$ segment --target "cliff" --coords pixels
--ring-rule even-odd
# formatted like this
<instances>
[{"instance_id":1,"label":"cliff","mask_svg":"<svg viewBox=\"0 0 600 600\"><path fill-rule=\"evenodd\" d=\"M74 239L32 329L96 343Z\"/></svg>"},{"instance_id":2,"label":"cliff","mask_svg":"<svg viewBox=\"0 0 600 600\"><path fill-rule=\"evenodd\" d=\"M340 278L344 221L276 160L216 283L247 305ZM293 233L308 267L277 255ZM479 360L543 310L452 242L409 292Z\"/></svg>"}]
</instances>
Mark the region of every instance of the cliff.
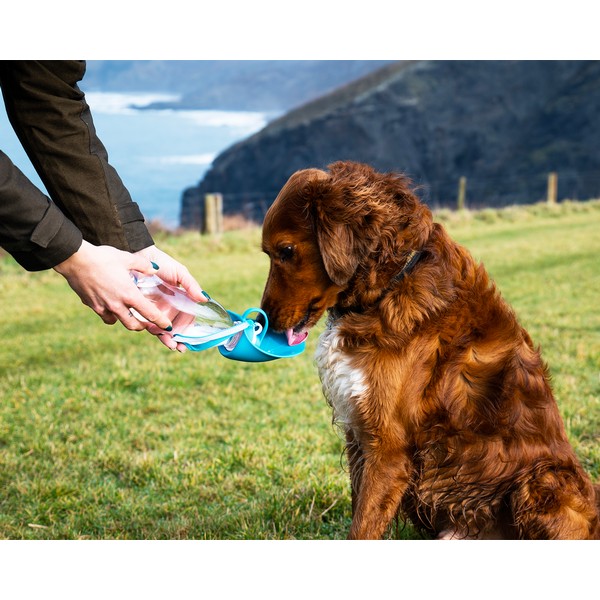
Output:
<instances>
[{"instance_id":1,"label":"cliff","mask_svg":"<svg viewBox=\"0 0 600 600\"><path fill-rule=\"evenodd\" d=\"M419 187L422 198L432 206L455 205L459 177L467 177L467 205L481 207L540 201L545 196L548 171L558 172L559 198L587 198L600 196L600 121L596 116L600 101L600 61L414 61L393 63L294 110L219 155L199 185L186 191L187 202L182 203L182 226L198 228L199 210L193 218L191 209L209 192L222 192L226 214L242 213L259 221L285 181L295 170L308 167L324 167L335 160L353 160L369 163L381 170L404 171Z\"/></svg>"}]
</instances>

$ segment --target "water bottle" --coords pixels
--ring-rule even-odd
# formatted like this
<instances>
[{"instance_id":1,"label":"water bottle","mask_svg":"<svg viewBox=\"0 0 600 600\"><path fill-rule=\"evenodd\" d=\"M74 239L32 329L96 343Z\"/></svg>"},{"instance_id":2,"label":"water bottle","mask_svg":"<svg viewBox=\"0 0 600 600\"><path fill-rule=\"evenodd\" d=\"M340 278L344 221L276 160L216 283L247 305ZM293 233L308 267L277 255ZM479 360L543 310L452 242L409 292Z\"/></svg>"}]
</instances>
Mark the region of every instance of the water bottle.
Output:
<instances>
[{"instance_id":1,"label":"water bottle","mask_svg":"<svg viewBox=\"0 0 600 600\"><path fill-rule=\"evenodd\" d=\"M173 334L178 333L198 337L208 335L231 327L235 324L228 312L217 302L204 293L207 298L207 302L194 302L183 289L167 284L156 275L146 276L136 273L131 273L138 289L160 309L171 317L178 313L184 313L184 317L178 316L173 325ZM140 320L147 321L133 308L132 313Z\"/></svg>"}]
</instances>

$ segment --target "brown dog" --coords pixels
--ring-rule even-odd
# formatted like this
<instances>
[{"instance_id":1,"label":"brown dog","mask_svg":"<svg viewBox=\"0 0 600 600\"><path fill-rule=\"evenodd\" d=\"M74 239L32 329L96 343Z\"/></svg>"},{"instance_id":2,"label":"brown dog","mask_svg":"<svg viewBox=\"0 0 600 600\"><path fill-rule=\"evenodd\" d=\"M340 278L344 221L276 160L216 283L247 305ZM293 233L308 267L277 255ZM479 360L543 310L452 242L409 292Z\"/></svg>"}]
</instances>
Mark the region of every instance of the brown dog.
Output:
<instances>
[{"instance_id":1,"label":"brown dog","mask_svg":"<svg viewBox=\"0 0 600 600\"><path fill-rule=\"evenodd\" d=\"M395 515L409 517L416 526L442 538L516 537L533 539L600 538L600 522L594 488L570 446L550 387L547 370L531 340L489 278L483 266L475 263L468 251L451 240L442 226L433 223L430 210L417 199L402 176L378 173L366 165L339 162L330 165L329 172L313 169L296 172L287 182L266 215L263 227L263 248L272 262L261 305L275 330L286 331L290 344L300 343L328 308L328 327L321 337L316 358L325 394L346 436L352 491L351 538L380 538Z\"/></svg>"}]
</instances>

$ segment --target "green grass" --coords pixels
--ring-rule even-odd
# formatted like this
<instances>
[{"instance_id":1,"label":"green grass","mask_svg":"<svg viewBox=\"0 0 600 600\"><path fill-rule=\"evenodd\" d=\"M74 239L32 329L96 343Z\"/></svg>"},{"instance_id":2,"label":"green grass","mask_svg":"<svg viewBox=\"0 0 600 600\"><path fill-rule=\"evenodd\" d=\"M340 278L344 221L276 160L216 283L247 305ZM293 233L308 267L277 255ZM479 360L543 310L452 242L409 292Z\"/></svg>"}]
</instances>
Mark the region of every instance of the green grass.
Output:
<instances>
[{"instance_id":1,"label":"green grass","mask_svg":"<svg viewBox=\"0 0 600 600\"><path fill-rule=\"evenodd\" d=\"M215 349L200 353L173 354L148 335L128 332L120 326L108 327L78 300L61 277L53 272L27 274L7 256L0 260L0 301L2 309L0 364L0 539L324 539L345 537L350 523L350 496L341 435L331 424L331 413L322 396L313 356L320 327L310 336L307 351L297 358L260 364L246 364L225 360ZM452 234L486 265L550 364L558 402L571 440L583 464L596 480L600 479L600 311L600 202L465 213L439 213ZM158 235L157 244L186 264L209 293L233 311L259 304L268 265L260 250L259 230L226 233L219 243L190 233L179 236ZM418 537L409 526L391 532L391 537Z\"/></svg>"}]
</instances>

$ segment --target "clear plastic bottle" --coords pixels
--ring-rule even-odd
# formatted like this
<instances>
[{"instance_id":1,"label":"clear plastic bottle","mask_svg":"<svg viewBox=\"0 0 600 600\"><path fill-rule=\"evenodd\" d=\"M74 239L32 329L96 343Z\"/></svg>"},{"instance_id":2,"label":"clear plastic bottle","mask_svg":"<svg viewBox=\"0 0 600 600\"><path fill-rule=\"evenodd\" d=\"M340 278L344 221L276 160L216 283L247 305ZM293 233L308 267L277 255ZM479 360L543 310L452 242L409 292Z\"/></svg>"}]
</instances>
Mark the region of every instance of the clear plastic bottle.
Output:
<instances>
[{"instance_id":1,"label":"clear plastic bottle","mask_svg":"<svg viewBox=\"0 0 600 600\"><path fill-rule=\"evenodd\" d=\"M208 296L206 302L194 302L183 289L169 285L156 276L144 276L135 272L131 274L139 290L172 320L173 325L172 334L174 340L183 344L193 351L201 351L218 345L220 354L227 358L247 362L262 362L279 358L295 356L304 350L305 342L290 347L286 335L268 330L268 317L261 308L250 308L240 315L226 310L217 302ZM132 308L133 314L142 321L147 321ZM253 314L261 316L263 322L250 318Z\"/></svg>"},{"instance_id":2,"label":"clear plastic bottle","mask_svg":"<svg viewBox=\"0 0 600 600\"><path fill-rule=\"evenodd\" d=\"M133 272L133 278L139 290L149 299L156 304L159 309L169 315L173 319L173 334L179 333L187 336L200 337L212 334L232 327L234 323L230 315L221 305L206 294L207 302L194 302L183 289L175 287L164 282L157 276L143 276ZM133 309L132 310L137 319L146 320Z\"/></svg>"}]
</instances>

